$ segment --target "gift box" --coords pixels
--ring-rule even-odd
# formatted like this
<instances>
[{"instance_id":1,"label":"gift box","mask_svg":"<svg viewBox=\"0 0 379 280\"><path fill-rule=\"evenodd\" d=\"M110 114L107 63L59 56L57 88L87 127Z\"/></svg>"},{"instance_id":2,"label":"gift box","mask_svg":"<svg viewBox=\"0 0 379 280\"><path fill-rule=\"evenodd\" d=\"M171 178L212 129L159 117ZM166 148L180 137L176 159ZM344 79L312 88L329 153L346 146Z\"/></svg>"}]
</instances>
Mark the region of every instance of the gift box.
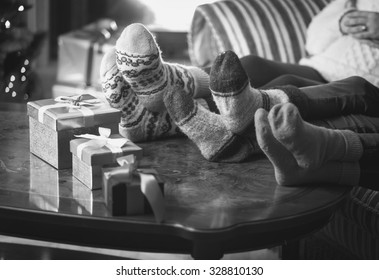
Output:
<instances>
[{"instance_id":1,"label":"gift box","mask_svg":"<svg viewBox=\"0 0 379 280\"><path fill-rule=\"evenodd\" d=\"M118 132L118 125L121 115L120 111L109 106L109 104L101 101L90 95L82 95L73 97L61 97L54 99L45 99L36 101L28 102L27 107L27 112L29 117L30 151L56 168L59 169L71 168L72 164L72 156L70 152L70 146L69 142L73 139L75 135L86 133L96 133L99 127L102 126L112 129L113 134Z\"/></svg>"},{"instance_id":2,"label":"gift box","mask_svg":"<svg viewBox=\"0 0 379 280\"><path fill-rule=\"evenodd\" d=\"M131 170L129 166L118 166L120 167L106 168L103 169L103 190L105 203L112 216L121 216L132 215L149 214L153 213L157 221L159 222L163 220L164 212L164 183L155 169L147 168L139 168L133 171Z\"/></svg>"},{"instance_id":3,"label":"gift box","mask_svg":"<svg viewBox=\"0 0 379 280\"><path fill-rule=\"evenodd\" d=\"M87 134L83 135L79 135L80 138L72 140L70 143L70 150L72 154L72 162L73 176L79 180L90 189L98 189L102 188L102 168L105 167L118 166L116 161L118 157L129 155L135 155L139 160L142 156L142 149L137 145L118 134L114 134L110 135L110 130L105 130L101 127L99 130L100 135L91 135ZM101 132L106 131L105 134Z\"/></svg>"},{"instance_id":4,"label":"gift box","mask_svg":"<svg viewBox=\"0 0 379 280\"><path fill-rule=\"evenodd\" d=\"M112 19L101 19L80 29L61 35L58 40L58 58L57 81L59 83L82 87L85 86L91 86L101 90L100 77L99 71L102 58L105 52L110 48L114 47L122 29L117 28L117 24Z\"/></svg>"}]
</instances>

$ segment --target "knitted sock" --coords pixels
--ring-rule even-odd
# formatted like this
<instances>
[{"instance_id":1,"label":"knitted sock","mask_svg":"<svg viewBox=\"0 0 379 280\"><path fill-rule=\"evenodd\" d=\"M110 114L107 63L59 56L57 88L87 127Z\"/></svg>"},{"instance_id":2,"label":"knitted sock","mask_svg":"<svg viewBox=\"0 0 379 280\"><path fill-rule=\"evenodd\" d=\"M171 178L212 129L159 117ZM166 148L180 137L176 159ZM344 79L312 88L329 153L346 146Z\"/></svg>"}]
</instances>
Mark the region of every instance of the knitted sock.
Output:
<instances>
[{"instance_id":1,"label":"knitted sock","mask_svg":"<svg viewBox=\"0 0 379 280\"><path fill-rule=\"evenodd\" d=\"M204 157L209 161L226 162L239 162L244 160L253 154L258 152L259 148L246 137L234 134L227 128L220 115L214 113L204 109L204 107L191 98L191 94L187 92L180 87L174 87L173 89L165 93L164 98L165 105L170 115L182 132L188 136L197 146Z\"/></svg>"},{"instance_id":2,"label":"knitted sock","mask_svg":"<svg viewBox=\"0 0 379 280\"><path fill-rule=\"evenodd\" d=\"M288 102L289 98L283 90L279 89L259 90L251 87L249 79L239 59L235 53L231 51L226 51L216 57L211 69L210 76L210 88L214 99L226 125L232 132L239 133L253 122L255 112L259 108L264 108L268 110L274 105L279 103Z\"/></svg>"},{"instance_id":3,"label":"knitted sock","mask_svg":"<svg viewBox=\"0 0 379 280\"><path fill-rule=\"evenodd\" d=\"M290 103L276 105L272 108L269 114L269 121L276 139L293 154L300 166L308 168L317 168L328 161L358 161L361 157L363 152L363 148L360 140L356 133L348 130L334 130L316 126L306 122L302 119L296 106Z\"/></svg>"},{"instance_id":4,"label":"knitted sock","mask_svg":"<svg viewBox=\"0 0 379 280\"><path fill-rule=\"evenodd\" d=\"M168 114L166 110L158 113L150 111L143 106L131 87L124 79L116 64L116 58L115 49L110 49L104 56L101 64L100 71L103 92L110 105L121 110L122 114L119 126L119 130L120 134L134 142L138 142L142 141L151 140L177 134L179 131L177 127Z\"/></svg>"},{"instance_id":5,"label":"knitted sock","mask_svg":"<svg viewBox=\"0 0 379 280\"><path fill-rule=\"evenodd\" d=\"M274 166L275 176L277 183L281 185L294 185L318 183L335 183L343 185L355 186L359 183L360 171L359 162L328 161L314 169L306 167L299 166L298 162L292 153L274 137L273 128L270 121L269 122L268 112L263 109L258 109L255 115L255 122L257 141L260 147Z\"/></svg>"},{"instance_id":6,"label":"knitted sock","mask_svg":"<svg viewBox=\"0 0 379 280\"><path fill-rule=\"evenodd\" d=\"M177 64L171 64L163 61L159 48L152 34L141 24L131 24L124 29L116 44L117 65L125 79L130 85L145 107L154 112L164 111L163 96L164 92L168 91L174 84L178 84L194 98L209 96L209 76L201 69L194 67L189 67Z\"/></svg>"}]
</instances>

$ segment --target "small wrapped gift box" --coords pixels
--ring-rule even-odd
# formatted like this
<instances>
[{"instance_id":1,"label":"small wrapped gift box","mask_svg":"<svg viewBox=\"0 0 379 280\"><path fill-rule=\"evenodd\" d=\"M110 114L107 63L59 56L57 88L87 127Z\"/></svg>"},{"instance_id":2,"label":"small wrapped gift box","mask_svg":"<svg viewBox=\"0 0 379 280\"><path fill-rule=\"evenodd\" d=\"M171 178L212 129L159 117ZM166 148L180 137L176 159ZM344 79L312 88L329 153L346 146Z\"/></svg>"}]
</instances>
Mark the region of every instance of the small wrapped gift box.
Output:
<instances>
[{"instance_id":1,"label":"small wrapped gift box","mask_svg":"<svg viewBox=\"0 0 379 280\"><path fill-rule=\"evenodd\" d=\"M127 139L118 134L110 135L110 129L99 128L99 135L83 134L85 135L78 135L80 138L72 140L70 143L70 148L72 155L72 166L73 176L79 180L90 189L98 189L102 188L102 174L101 169L104 167L117 166L116 158L127 155L135 155L138 159L142 157L142 149L138 146Z\"/></svg>"},{"instance_id":2,"label":"small wrapped gift box","mask_svg":"<svg viewBox=\"0 0 379 280\"><path fill-rule=\"evenodd\" d=\"M146 168L132 169L128 164L122 166L103 169L103 187L105 203L112 216L121 216L147 214L153 213L157 221L159 222L163 220L165 207L164 194L164 183L155 169Z\"/></svg>"},{"instance_id":3,"label":"small wrapped gift box","mask_svg":"<svg viewBox=\"0 0 379 280\"><path fill-rule=\"evenodd\" d=\"M55 99L46 99L30 102L26 105L29 117L30 151L56 168L59 169L71 168L72 164L72 159L69 142L73 139L75 134L92 133L96 133L99 126L111 128L113 133L117 133L121 112L111 107L106 103L99 100L90 95L81 95L73 97L59 97Z\"/></svg>"},{"instance_id":4,"label":"small wrapped gift box","mask_svg":"<svg viewBox=\"0 0 379 280\"><path fill-rule=\"evenodd\" d=\"M118 29L116 22L110 19L101 19L84 27L79 30L75 30L66 34L61 35L58 40L58 58L57 81L59 83L82 87L83 86L90 86L101 89L100 82L100 76L99 71L102 57L107 50L114 47L122 29Z\"/></svg>"}]
</instances>

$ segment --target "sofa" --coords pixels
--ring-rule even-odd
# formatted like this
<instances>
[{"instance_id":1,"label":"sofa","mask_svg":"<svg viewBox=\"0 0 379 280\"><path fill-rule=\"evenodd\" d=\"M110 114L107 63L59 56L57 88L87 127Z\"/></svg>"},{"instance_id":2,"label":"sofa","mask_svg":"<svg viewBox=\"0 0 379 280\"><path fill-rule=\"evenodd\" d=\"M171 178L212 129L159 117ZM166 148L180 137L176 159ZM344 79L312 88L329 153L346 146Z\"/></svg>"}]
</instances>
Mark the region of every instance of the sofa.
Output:
<instances>
[{"instance_id":1,"label":"sofa","mask_svg":"<svg viewBox=\"0 0 379 280\"><path fill-rule=\"evenodd\" d=\"M227 50L232 50L240 57L251 54L278 61L296 63L302 57L307 55L305 49L306 29L312 18L316 14L332 0L221 0L216 2L198 6L194 14L188 38L189 53L192 64L201 67L209 67L219 52ZM356 186L351 191L342 206L322 229L300 240L299 255L300 259L379 259L379 192L375 190Z\"/></svg>"}]
</instances>

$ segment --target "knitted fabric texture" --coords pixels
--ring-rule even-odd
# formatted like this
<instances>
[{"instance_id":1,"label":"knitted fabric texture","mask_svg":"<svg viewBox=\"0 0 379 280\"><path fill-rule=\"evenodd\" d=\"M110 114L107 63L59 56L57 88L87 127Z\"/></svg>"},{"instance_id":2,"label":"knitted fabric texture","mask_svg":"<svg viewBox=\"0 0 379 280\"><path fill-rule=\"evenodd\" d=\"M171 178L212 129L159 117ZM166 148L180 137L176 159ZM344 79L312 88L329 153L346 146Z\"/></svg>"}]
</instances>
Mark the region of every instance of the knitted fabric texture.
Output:
<instances>
[{"instance_id":1,"label":"knitted fabric texture","mask_svg":"<svg viewBox=\"0 0 379 280\"><path fill-rule=\"evenodd\" d=\"M143 24L132 24L126 27L117 41L116 45L117 65L127 83L129 84L144 106L151 111L156 112L164 111L163 96L164 92L168 90L175 85L179 85L185 90L189 92L194 98L203 96L209 93L208 87L209 85L209 76L205 72L198 68L185 66L177 64L171 64L163 61L161 55L158 45L153 36Z\"/></svg>"},{"instance_id":2,"label":"knitted fabric texture","mask_svg":"<svg viewBox=\"0 0 379 280\"><path fill-rule=\"evenodd\" d=\"M317 70L326 80L331 81L338 80L355 75L361 76L378 87L379 85L379 47L374 41L362 40L358 40L348 35L341 34L339 27L339 19L345 13L347 9L345 0L336 0L328 6L318 15L313 20L308 29L306 48L311 56L300 60L300 64L309 66ZM358 0L356 4L358 10L379 12L379 1L362 0Z\"/></svg>"}]
</instances>

